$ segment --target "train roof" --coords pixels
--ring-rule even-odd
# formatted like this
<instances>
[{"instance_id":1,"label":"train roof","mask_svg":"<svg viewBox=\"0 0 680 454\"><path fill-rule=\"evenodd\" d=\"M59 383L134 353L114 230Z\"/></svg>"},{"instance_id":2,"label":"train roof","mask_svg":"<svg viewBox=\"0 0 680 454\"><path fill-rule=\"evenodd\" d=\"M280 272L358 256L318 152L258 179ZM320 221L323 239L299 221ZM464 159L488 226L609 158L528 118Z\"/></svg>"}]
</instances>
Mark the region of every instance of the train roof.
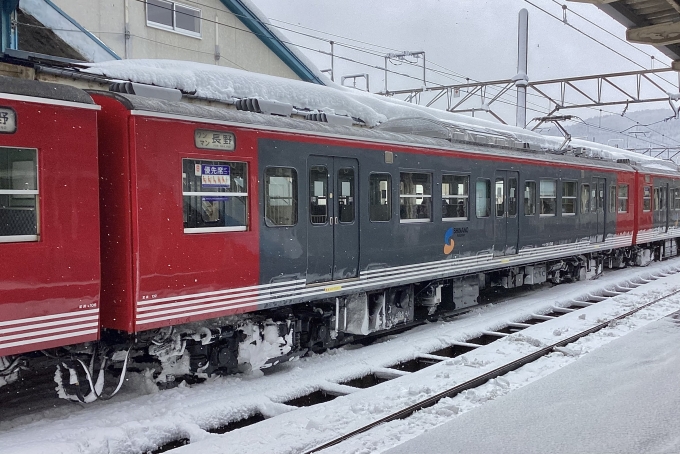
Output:
<instances>
[{"instance_id":1,"label":"train roof","mask_svg":"<svg viewBox=\"0 0 680 454\"><path fill-rule=\"evenodd\" d=\"M592 160L591 165L607 166L604 162L626 162L644 169L648 172L677 173L679 168L675 163L617 148L578 139L566 141L564 137L547 136L525 129L422 106L329 83L327 87L304 82L212 65L164 60L126 60L93 64L83 71L92 75L177 90L179 97L199 98L234 105L245 110L255 105L254 111L287 115L295 114L340 124L351 124L367 126L381 132L394 132L413 137L404 143L418 143L414 136L442 139L456 144L476 144L475 152L504 149L506 154L514 150L522 151L524 157L551 154L550 160L556 160L555 156L569 155ZM345 135L363 137L363 133L346 131ZM290 126L295 130L304 126Z\"/></svg>"},{"instance_id":2,"label":"train roof","mask_svg":"<svg viewBox=\"0 0 680 454\"><path fill-rule=\"evenodd\" d=\"M92 98L84 91L72 86L61 84L42 82L22 79L4 76L0 76L0 92L15 95L49 99L86 104L94 104Z\"/></svg>"},{"instance_id":3,"label":"train roof","mask_svg":"<svg viewBox=\"0 0 680 454\"><path fill-rule=\"evenodd\" d=\"M470 140L420 135L392 131L387 128L361 128L280 116L268 115L189 103L157 99L128 94L93 90L90 94L106 96L116 99L128 110L137 114L211 123L247 127L272 131L295 132L318 136L396 146L414 146L433 149L482 154L548 162L558 162L566 164L612 169L631 170L631 163L589 159L583 157L565 154L561 155L550 154L542 150L518 150L505 145L501 142L493 143L481 143ZM413 119L417 122L423 119Z\"/></svg>"}]
</instances>

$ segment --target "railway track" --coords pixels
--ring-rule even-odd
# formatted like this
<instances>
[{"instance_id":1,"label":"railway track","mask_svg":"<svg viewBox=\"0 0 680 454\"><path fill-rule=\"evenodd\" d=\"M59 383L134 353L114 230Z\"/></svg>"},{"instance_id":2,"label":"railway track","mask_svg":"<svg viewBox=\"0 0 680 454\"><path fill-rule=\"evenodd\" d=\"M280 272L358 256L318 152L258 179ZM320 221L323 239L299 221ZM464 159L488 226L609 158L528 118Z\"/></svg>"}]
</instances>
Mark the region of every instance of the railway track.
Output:
<instances>
[{"instance_id":1,"label":"railway track","mask_svg":"<svg viewBox=\"0 0 680 454\"><path fill-rule=\"evenodd\" d=\"M132 414L128 417L147 429L163 424L159 419L174 411L181 412L190 430L175 421L169 421L161 436L154 436L152 430L144 444L116 452L223 452L219 446L236 446L245 438L259 436L261 442L247 452L316 452L365 433L396 419L403 419L442 400L487 382L617 321L657 305L679 290L650 293L644 289L680 271L680 260L674 266L663 263L645 269L632 269L610 274L599 281L558 287L530 296L477 310L448 322L421 327L401 337L356 349L349 348L283 365L254 380L243 377L221 379L191 389L171 390L158 394L184 398L194 393L204 395L203 405L175 410L168 407L145 419ZM96 420L100 412L87 407L70 416ZM121 404L127 407L143 404L140 397L123 395ZM307 441L295 440L295 433L319 432ZM101 406L101 415L106 414L106 408L116 409L116 401ZM219 410L214 402L224 400L228 411ZM0 423L0 443L7 441ZM301 380L304 375L316 376L315 380ZM115 436L106 441L116 447ZM277 437L278 443L266 444ZM85 449L78 452L99 452ZM584 328L576 330L574 323Z\"/></svg>"}]
</instances>

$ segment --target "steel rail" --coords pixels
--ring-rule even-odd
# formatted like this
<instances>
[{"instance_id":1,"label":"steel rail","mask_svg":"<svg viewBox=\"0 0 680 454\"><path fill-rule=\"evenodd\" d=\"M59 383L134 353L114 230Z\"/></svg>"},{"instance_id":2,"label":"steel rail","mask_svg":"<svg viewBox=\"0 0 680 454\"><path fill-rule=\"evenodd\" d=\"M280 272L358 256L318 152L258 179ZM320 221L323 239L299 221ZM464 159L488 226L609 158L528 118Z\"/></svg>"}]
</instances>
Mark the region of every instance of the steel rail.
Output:
<instances>
[{"instance_id":1,"label":"steel rail","mask_svg":"<svg viewBox=\"0 0 680 454\"><path fill-rule=\"evenodd\" d=\"M385 423L411 416L415 412L434 405L444 398L452 397L463 391L477 387L493 379L515 370L553 352L556 348L565 346L606 327L615 321L626 318L669 297L680 294L680 290L676 290L611 319L570 337L540 349L532 353L486 373L480 376L439 393L426 399L355 430L305 452L304 454L311 454L336 445Z\"/></svg>"}]
</instances>

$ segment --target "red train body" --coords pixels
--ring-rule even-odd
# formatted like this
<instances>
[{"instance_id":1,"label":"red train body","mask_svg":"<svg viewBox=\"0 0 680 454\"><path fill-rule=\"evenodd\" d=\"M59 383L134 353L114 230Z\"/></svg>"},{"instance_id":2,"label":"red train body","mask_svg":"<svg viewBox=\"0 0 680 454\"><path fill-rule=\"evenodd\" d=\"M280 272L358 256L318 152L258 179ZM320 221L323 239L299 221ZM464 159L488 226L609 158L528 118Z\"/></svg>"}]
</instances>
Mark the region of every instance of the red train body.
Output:
<instances>
[{"instance_id":1,"label":"red train body","mask_svg":"<svg viewBox=\"0 0 680 454\"><path fill-rule=\"evenodd\" d=\"M446 147L436 140L335 128L308 122L243 114L223 119L216 109L195 107L185 115L176 104L165 104L156 111L140 109L127 97L95 92L91 96L70 87L5 79L0 108L17 126L0 134L0 289L0 357L99 340L100 333L111 333L153 346L165 345L165 357L190 355L192 372L233 371L244 344L268 343L267 358L259 360L259 367L277 356L330 344L340 335L360 335L414 320L414 301L429 311L444 301L442 295L495 284L507 287L546 281L546 273L556 282L600 271L602 263L616 267L677 255L680 184L680 173L570 157L546 157L486 146L465 144ZM195 200L205 209L243 201L243 219L216 227L204 220L201 228L188 227L187 200ZM231 192L213 192L200 167L207 163L231 176ZM204 129L236 143L231 149L198 146L197 132ZM257 336L234 320L234 316L249 312L260 316ZM428 214L406 219L410 197ZM431 175L410 193L404 193L404 180ZM178 334L168 329L208 320L212 322ZM457 201L464 215L447 212L447 197ZM29 227L14 226L26 212L35 216ZM188 180L201 176L206 188L188 189ZM480 211L486 184L495 191L486 195L490 213ZM444 185L455 181L461 192L445 194ZM235 164L244 170L236 188ZM332 169L319 181L312 177L328 167ZM359 328L347 311L360 315ZM495 239L501 246L484 249ZM238 336L223 326L242 330Z\"/></svg>"}]
</instances>

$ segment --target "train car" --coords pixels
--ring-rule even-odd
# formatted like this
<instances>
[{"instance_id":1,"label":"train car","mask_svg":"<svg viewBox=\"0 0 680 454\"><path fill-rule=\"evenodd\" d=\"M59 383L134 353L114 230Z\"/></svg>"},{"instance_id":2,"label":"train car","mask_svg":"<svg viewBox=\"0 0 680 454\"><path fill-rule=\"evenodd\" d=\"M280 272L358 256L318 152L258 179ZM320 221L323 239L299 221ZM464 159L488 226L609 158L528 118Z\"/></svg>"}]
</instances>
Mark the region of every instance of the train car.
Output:
<instances>
[{"instance_id":1,"label":"train car","mask_svg":"<svg viewBox=\"0 0 680 454\"><path fill-rule=\"evenodd\" d=\"M454 124L421 119L392 121L372 130L111 93L91 93L102 109L99 129L102 250L102 326L110 333L129 335L162 364L157 380L264 367L316 348L325 348L354 338L408 324L441 311L455 311L477 304L480 290L492 286L507 287L584 279L601 272L603 264L614 267L649 261L659 240L639 242L641 226L634 217L645 203L635 199L640 171L629 163L581 157L586 151L548 153L494 134L468 133L458 140L441 139L460 132ZM428 137L405 133L426 130Z\"/></svg>"},{"instance_id":2,"label":"train car","mask_svg":"<svg viewBox=\"0 0 680 454\"><path fill-rule=\"evenodd\" d=\"M99 338L99 306L100 289L97 130L97 113L99 108L85 92L70 86L0 77L0 256L2 260L0 271L0 357L93 341Z\"/></svg>"},{"instance_id":3,"label":"train car","mask_svg":"<svg viewBox=\"0 0 680 454\"><path fill-rule=\"evenodd\" d=\"M639 202L636 209L636 224L634 243L644 250L646 261L648 256L658 260L677 255L677 239L680 235L680 179L677 173L667 171L660 169L644 169L640 168L636 176L635 197Z\"/></svg>"}]
</instances>

